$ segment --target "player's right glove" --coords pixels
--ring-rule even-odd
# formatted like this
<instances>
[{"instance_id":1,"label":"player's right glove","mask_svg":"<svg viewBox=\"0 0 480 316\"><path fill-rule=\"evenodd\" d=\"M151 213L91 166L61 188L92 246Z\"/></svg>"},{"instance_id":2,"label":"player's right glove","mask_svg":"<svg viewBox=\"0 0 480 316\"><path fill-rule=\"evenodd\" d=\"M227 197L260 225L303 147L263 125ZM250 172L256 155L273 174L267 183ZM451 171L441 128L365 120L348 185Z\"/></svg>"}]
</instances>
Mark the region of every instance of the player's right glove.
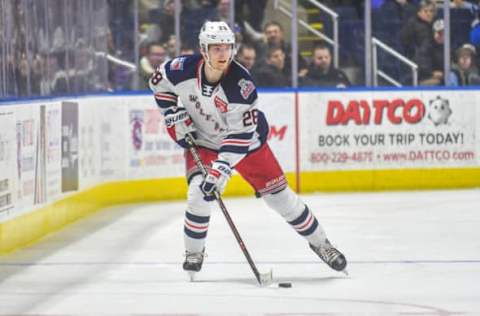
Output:
<instances>
[{"instance_id":1,"label":"player's right glove","mask_svg":"<svg viewBox=\"0 0 480 316\"><path fill-rule=\"evenodd\" d=\"M164 114L165 124L167 128L167 131L172 139L183 148L187 148L188 146L185 140L186 134L191 134L195 139L196 135L196 129L191 118L185 108L178 108L174 110L167 110Z\"/></svg>"},{"instance_id":2,"label":"player's right glove","mask_svg":"<svg viewBox=\"0 0 480 316\"><path fill-rule=\"evenodd\" d=\"M208 173L203 181L200 185L200 188L204 194L204 198L206 201L210 201L214 199L213 191L218 191L216 192L222 193L225 188L226 184L231 176L232 170L228 162L220 160L215 160L212 164L211 168L209 168Z\"/></svg>"}]
</instances>

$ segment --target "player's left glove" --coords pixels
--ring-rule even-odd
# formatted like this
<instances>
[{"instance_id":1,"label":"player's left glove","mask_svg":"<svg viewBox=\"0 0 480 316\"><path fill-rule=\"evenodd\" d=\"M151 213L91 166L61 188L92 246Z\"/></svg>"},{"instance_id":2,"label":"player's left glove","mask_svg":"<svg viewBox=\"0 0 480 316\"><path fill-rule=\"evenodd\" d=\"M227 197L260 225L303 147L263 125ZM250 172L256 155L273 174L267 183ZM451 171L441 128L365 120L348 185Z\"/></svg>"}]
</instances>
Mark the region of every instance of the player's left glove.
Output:
<instances>
[{"instance_id":1,"label":"player's left glove","mask_svg":"<svg viewBox=\"0 0 480 316\"><path fill-rule=\"evenodd\" d=\"M215 198L213 194L214 190L215 191L222 193L225 188L226 184L231 176L232 170L228 162L220 160L217 160L212 163L212 165L203 181L200 185L200 188L205 195L204 199L207 201L211 201Z\"/></svg>"},{"instance_id":2,"label":"player's left glove","mask_svg":"<svg viewBox=\"0 0 480 316\"><path fill-rule=\"evenodd\" d=\"M168 110L164 113L165 117L165 124L167 128L167 132L173 140L183 148L187 148L188 146L185 139L186 135L189 134L196 138L196 128L191 118L185 108L178 108L174 110Z\"/></svg>"}]
</instances>

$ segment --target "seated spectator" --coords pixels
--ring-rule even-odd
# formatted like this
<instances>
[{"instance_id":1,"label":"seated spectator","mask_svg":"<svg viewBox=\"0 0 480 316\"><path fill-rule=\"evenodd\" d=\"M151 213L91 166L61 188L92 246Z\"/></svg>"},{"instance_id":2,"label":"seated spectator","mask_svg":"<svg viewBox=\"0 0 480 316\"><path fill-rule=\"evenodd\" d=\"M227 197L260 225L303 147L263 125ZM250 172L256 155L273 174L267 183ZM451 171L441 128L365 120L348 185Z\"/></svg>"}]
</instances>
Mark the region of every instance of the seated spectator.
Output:
<instances>
[{"instance_id":1,"label":"seated spectator","mask_svg":"<svg viewBox=\"0 0 480 316\"><path fill-rule=\"evenodd\" d=\"M149 87L148 82L153 73L158 66L165 61L167 57L167 53L165 47L161 43L157 42L153 42L148 45L147 55L141 58L139 65L139 89L148 89Z\"/></svg>"},{"instance_id":2,"label":"seated spectator","mask_svg":"<svg viewBox=\"0 0 480 316\"><path fill-rule=\"evenodd\" d=\"M480 85L480 76L477 68L474 63L476 52L475 48L470 44L465 44L456 50L455 63L452 68L449 78L449 85L453 86L457 86Z\"/></svg>"},{"instance_id":3,"label":"seated spectator","mask_svg":"<svg viewBox=\"0 0 480 316\"><path fill-rule=\"evenodd\" d=\"M176 51L176 36L174 35L170 35L167 42L166 41L165 46L167 54L167 59L172 59L178 55Z\"/></svg>"},{"instance_id":4,"label":"seated spectator","mask_svg":"<svg viewBox=\"0 0 480 316\"><path fill-rule=\"evenodd\" d=\"M436 6L433 0L421 0L416 16L410 18L406 24L401 28L400 35L401 42L404 47L406 56L414 61L418 65L419 75L419 81L429 78L431 73L433 42L433 36L432 23L436 13Z\"/></svg>"},{"instance_id":5,"label":"seated spectator","mask_svg":"<svg viewBox=\"0 0 480 316\"><path fill-rule=\"evenodd\" d=\"M180 55L191 55L195 54L195 50L191 47L187 45L183 45L180 50Z\"/></svg>"},{"instance_id":6,"label":"seated spectator","mask_svg":"<svg viewBox=\"0 0 480 316\"><path fill-rule=\"evenodd\" d=\"M433 24L433 39L431 61L432 61L430 70L425 66L425 71L430 71L430 76L420 81L420 85L442 85L444 81L444 23L443 19L438 19Z\"/></svg>"},{"instance_id":7,"label":"seated spectator","mask_svg":"<svg viewBox=\"0 0 480 316\"><path fill-rule=\"evenodd\" d=\"M327 44L322 42L316 44L313 50L312 62L308 68L308 72L302 80L301 85L306 86L325 86L342 88L352 85L346 75L342 70L335 68L332 64L332 56L330 48Z\"/></svg>"},{"instance_id":8,"label":"seated spectator","mask_svg":"<svg viewBox=\"0 0 480 316\"><path fill-rule=\"evenodd\" d=\"M257 85L261 87L287 87L291 85L289 69L285 67L285 53L281 46L273 46L268 49L267 56L266 65L258 69L256 75Z\"/></svg>"},{"instance_id":9,"label":"seated spectator","mask_svg":"<svg viewBox=\"0 0 480 316\"><path fill-rule=\"evenodd\" d=\"M256 51L254 47L252 45L248 44L242 44L239 48L236 56L236 60L241 64L242 64L251 74L256 60Z\"/></svg>"},{"instance_id":10,"label":"seated spectator","mask_svg":"<svg viewBox=\"0 0 480 316\"><path fill-rule=\"evenodd\" d=\"M264 61L266 57L266 54L269 48L278 46L282 48L284 53L286 54L285 65L286 68L291 69L291 47L286 41L284 37L284 32L283 28L277 21L272 21L265 24L264 29L264 42L259 43L256 48L257 48L257 61ZM299 73L305 72L306 67L307 69L307 64L305 60L302 56L298 55L298 65Z\"/></svg>"}]
</instances>

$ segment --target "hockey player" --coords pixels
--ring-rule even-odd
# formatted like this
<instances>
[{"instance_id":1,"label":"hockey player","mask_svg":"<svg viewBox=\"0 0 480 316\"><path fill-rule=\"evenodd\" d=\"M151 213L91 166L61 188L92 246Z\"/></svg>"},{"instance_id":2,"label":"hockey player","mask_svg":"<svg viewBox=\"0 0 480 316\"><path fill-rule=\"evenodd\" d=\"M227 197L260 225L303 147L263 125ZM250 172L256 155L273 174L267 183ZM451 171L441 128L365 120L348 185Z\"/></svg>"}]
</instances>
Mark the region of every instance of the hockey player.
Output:
<instances>
[{"instance_id":1,"label":"hockey player","mask_svg":"<svg viewBox=\"0 0 480 316\"><path fill-rule=\"evenodd\" d=\"M305 237L313 251L334 270L343 271L347 263L344 255L331 245L313 213L288 186L283 172L267 143L268 126L264 115L257 107L257 91L249 72L233 59L235 54L235 39L234 34L225 22L207 22L202 26L199 37L201 55L180 56L161 65L150 79L150 87L154 94L157 103L163 113L169 135L181 146L186 148L185 134L193 134L202 161L209 166L207 176L203 176L197 167L190 152L186 149L186 175L189 186L184 228L184 238L186 253L183 269L190 273L200 271L204 257L205 244L212 208L215 204L213 194L214 190L222 193L234 169L254 188L258 197L262 197L267 204L281 215L301 236Z\"/></svg>"}]
</instances>

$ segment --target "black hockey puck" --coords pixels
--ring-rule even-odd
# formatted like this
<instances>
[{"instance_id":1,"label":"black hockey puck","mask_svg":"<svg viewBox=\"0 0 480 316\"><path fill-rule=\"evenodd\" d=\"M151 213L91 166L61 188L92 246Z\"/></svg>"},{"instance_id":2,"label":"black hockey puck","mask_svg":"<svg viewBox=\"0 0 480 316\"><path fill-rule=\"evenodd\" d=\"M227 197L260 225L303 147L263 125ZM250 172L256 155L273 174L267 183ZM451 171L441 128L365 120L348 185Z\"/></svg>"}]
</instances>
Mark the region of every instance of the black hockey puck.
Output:
<instances>
[{"instance_id":1,"label":"black hockey puck","mask_svg":"<svg viewBox=\"0 0 480 316\"><path fill-rule=\"evenodd\" d=\"M278 283L278 287L285 288L290 288L292 287L292 283L288 282L283 282L285 283Z\"/></svg>"}]
</instances>

